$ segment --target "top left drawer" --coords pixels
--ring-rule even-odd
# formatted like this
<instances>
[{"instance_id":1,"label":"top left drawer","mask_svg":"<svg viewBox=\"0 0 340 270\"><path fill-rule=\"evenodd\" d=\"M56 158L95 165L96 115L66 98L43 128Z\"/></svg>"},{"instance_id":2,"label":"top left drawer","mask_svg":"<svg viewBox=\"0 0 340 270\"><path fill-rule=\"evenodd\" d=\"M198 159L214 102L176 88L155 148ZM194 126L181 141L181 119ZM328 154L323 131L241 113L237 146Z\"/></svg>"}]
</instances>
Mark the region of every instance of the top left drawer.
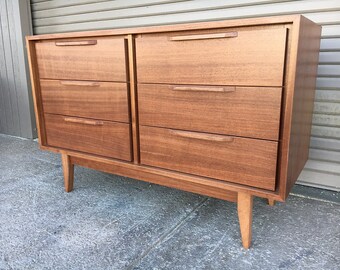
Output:
<instances>
[{"instance_id":1,"label":"top left drawer","mask_svg":"<svg viewBox=\"0 0 340 270\"><path fill-rule=\"evenodd\" d=\"M127 80L125 40L123 37L107 37L100 38L94 37L83 39L51 40L36 42L36 52L39 75L40 79L60 79L83 80L112 81L123 82Z\"/></svg>"}]
</instances>

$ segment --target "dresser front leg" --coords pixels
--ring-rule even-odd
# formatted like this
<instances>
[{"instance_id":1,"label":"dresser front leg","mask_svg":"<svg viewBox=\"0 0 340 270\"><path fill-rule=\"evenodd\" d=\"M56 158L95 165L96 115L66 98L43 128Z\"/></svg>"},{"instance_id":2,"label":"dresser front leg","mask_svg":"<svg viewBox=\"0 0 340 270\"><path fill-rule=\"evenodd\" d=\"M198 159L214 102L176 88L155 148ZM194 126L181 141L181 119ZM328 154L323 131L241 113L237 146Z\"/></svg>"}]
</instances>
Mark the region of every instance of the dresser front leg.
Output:
<instances>
[{"instance_id":1,"label":"dresser front leg","mask_svg":"<svg viewBox=\"0 0 340 270\"><path fill-rule=\"evenodd\" d=\"M62 162L64 177L64 181L65 191L68 192L72 191L73 190L74 174L74 165L71 163L70 156L64 153L61 154Z\"/></svg>"},{"instance_id":2,"label":"dresser front leg","mask_svg":"<svg viewBox=\"0 0 340 270\"><path fill-rule=\"evenodd\" d=\"M251 244L252 234L252 214L253 200L253 196L249 194L239 192L238 194L237 203L238 215L239 219L240 229L243 247L247 250L249 248Z\"/></svg>"}]
</instances>

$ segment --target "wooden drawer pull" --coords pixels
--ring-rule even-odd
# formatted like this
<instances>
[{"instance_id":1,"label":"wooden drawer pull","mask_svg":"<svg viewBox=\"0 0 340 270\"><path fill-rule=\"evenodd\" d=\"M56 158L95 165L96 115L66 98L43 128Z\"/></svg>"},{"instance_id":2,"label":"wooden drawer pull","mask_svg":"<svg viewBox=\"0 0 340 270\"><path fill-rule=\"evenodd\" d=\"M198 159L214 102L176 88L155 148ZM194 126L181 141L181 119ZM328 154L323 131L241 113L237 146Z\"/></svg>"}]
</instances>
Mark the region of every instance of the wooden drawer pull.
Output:
<instances>
[{"instance_id":1,"label":"wooden drawer pull","mask_svg":"<svg viewBox=\"0 0 340 270\"><path fill-rule=\"evenodd\" d=\"M206 134L193 132L184 131L176 130L169 130L170 134L186 138L196 139L203 140L218 142L233 142L234 138L229 136L223 136L210 134Z\"/></svg>"},{"instance_id":2,"label":"wooden drawer pull","mask_svg":"<svg viewBox=\"0 0 340 270\"><path fill-rule=\"evenodd\" d=\"M212 39L229 38L233 38L238 36L238 32L228 32L226 33L205 34L194 35L178 36L169 37L170 41L186 41L193 40Z\"/></svg>"},{"instance_id":3,"label":"wooden drawer pull","mask_svg":"<svg viewBox=\"0 0 340 270\"><path fill-rule=\"evenodd\" d=\"M77 118L65 117L64 120L65 122L76 123L88 125L97 126L101 126L105 123L103 121L91 120L81 119Z\"/></svg>"},{"instance_id":4,"label":"wooden drawer pull","mask_svg":"<svg viewBox=\"0 0 340 270\"><path fill-rule=\"evenodd\" d=\"M176 91L190 91L209 92L232 92L236 91L236 87L209 87L191 86L170 86L170 89Z\"/></svg>"},{"instance_id":5,"label":"wooden drawer pull","mask_svg":"<svg viewBox=\"0 0 340 270\"><path fill-rule=\"evenodd\" d=\"M82 46L95 45L97 44L97 40L82 40L80 41L59 41L55 42L55 45L58 46Z\"/></svg>"},{"instance_id":6,"label":"wooden drawer pull","mask_svg":"<svg viewBox=\"0 0 340 270\"><path fill-rule=\"evenodd\" d=\"M79 81L60 81L60 84L70 86L83 86L96 87L100 86L100 83L98 82Z\"/></svg>"}]
</instances>

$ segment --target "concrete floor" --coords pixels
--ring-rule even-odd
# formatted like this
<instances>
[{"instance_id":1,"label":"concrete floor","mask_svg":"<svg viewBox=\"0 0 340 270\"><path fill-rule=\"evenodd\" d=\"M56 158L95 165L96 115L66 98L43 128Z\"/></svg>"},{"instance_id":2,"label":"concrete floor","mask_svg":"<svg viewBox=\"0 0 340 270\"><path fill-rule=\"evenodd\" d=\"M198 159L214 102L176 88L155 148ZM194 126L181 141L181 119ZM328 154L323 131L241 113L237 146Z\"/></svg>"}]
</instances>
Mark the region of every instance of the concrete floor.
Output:
<instances>
[{"instance_id":1,"label":"concrete floor","mask_svg":"<svg viewBox=\"0 0 340 270\"><path fill-rule=\"evenodd\" d=\"M254 205L253 228L253 246L248 252L241 247L239 229L235 204L126 178L78 167L75 172L75 190L68 194L64 192L60 157L55 154L39 150L36 142L0 135L0 269L182 269L340 269L340 200L339 193L323 191L323 199L317 198L318 189L296 187L298 195L291 194L286 203L278 203L273 207L268 206L264 200L256 199ZM308 196L303 195L305 190Z\"/></svg>"}]
</instances>

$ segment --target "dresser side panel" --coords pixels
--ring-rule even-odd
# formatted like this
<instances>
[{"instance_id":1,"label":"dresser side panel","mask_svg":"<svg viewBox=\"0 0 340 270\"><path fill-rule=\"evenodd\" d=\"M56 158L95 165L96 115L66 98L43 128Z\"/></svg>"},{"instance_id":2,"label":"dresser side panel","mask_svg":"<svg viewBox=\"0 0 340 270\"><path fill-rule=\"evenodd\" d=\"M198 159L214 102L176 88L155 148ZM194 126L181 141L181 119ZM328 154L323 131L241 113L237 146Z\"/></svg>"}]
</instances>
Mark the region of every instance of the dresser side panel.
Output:
<instances>
[{"instance_id":1,"label":"dresser side panel","mask_svg":"<svg viewBox=\"0 0 340 270\"><path fill-rule=\"evenodd\" d=\"M31 84L32 88L32 92L34 107L36 122L37 129L38 141L41 146L46 145L46 136L44 120L42 102L40 85L40 81L38 68L37 63L36 50L35 45L36 41L32 41L26 36L26 43L30 75Z\"/></svg>"},{"instance_id":2,"label":"dresser side panel","mask_svg":"<svg viewBox=\"0 0 340 270\"><path fill-rule=\"evenodd\" d=\"M292 114L290 134L287 179L285 190L285 197L287 197L292 187L298 178L308 159L313 110L319 53L320 43L321 27L305 18L301 15L299 34L296 66Z\"/></svg>"}]
</instances>

